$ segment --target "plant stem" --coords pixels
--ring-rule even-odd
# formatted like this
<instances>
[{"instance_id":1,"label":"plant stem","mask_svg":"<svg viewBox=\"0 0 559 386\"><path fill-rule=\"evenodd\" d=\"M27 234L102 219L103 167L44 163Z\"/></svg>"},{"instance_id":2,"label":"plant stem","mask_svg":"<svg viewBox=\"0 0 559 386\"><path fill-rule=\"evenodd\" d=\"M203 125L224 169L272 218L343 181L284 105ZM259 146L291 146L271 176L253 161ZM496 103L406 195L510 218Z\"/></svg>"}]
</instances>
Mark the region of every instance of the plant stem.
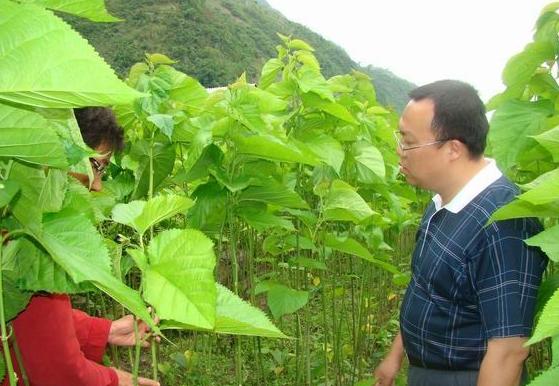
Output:
<instances>
[{"instance_id":1,"label":"plant stem","mask_svg":"<svg viewBox=\"0 0 559 386\"><path fill-rule=\"evenodd\" d=\"M140 356L141 342L139 338L138 323L138 321L136 317L134 319L134 325L135 347L135 357L133 369L133 384L134 386L138 386L138 376L140 361Z\"/></svg>"},{"instance_id":2,"label":"plant stem","mask_svg":"<svg viewBox=\"0 0 559 386\"><path fill-rule=\"evenodd\" d=\"M3 260L3 247L5 239L4 237L0 237L0 325L2 345L8 374L9 382L10 386L16 386L17 380L17 376L14 370L11 358L11 354L8 342L9 337L7 333L5 317L4 304L3 281L2 258Z\"/></svg>"}]
</instances>

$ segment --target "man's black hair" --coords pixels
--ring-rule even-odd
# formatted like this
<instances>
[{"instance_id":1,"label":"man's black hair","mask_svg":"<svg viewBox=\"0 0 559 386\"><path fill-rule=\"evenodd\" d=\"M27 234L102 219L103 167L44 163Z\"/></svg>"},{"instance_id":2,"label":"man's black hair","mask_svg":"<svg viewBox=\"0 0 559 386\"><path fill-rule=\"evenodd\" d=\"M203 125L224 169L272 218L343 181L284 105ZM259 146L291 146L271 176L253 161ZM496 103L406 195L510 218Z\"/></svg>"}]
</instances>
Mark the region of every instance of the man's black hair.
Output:
<instances>
[{"instance_id":1,"label":"man's black hair","mask_svg":"<svg viewBox=\"0 0 559 386\"><path fill-rule=\"evenodd\" d=\"M110 146L111 151L118 152L122 150L124 146L123 130L118 124L111 109L104 107L86 107L74 109L74 113L80 129L84 141L90 148L94 149L103 144Z\"/></svg>"},{"instance_id":2,"label":"man's black hair","mask_svg":"<svg viewBox=\"0 0 559 386\"><path fill-rule=\"evenodd\" d=\"M436 136L437 140L448 140L455 139L465 144L469 151L471 158L478 158L482 156L486 146L486 139L489 127L486 115L485 105L481 100L476 90L469 84L455 80L441 80L416 88L409 93L410 98L415 101L426 99L432 100L434 104L434 116L431 127Z\"/></svg>"}]
</instances>

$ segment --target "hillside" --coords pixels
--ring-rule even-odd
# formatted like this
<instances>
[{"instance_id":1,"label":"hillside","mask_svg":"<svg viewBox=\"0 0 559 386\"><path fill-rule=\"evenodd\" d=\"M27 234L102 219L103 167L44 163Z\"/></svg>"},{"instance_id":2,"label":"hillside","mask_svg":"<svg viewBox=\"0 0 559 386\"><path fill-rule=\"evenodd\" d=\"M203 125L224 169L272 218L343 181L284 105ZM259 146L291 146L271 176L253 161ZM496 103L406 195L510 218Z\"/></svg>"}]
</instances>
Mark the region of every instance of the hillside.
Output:
<instances>
[{"instance_id":1,"label":"hillside","mask_svg":"<svg viewBox=\"0 0 559 386\"><path fill-rule=\"evenodd\" d=\"M324 73L327 77L357 69L369 73L377 89L378 99L383 103L401 110L407 101L407 93L414 85L385 70L369 66L363 69L349 57L343 49L303 26L288 20L279 12L271 8L265 0L107 0L107 7L112 14L126 20L120 23L99 24L79 19L64 17L89 40L120 75L124 75L132 64L142 60L144 52L161 52L178 61L177 68L198 79L208 88L231 83L244 71L252 82L256 82L261 68L267 59L276 55L275 47L279 43L278 32L305 40L314 47Z\"/></svg>"}]
</instances>

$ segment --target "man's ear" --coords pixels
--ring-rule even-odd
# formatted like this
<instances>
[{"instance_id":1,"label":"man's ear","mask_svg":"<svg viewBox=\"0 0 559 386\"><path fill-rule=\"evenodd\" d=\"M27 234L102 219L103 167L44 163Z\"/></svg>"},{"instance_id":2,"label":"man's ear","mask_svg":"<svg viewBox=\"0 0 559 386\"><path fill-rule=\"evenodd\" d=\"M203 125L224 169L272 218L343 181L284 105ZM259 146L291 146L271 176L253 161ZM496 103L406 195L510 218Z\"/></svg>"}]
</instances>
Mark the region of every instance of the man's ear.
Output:
<instances>
[{"instance_id":1,"label":"man's ear","mask_svg":"<svg viewBox=\"0 0 559 386\"><path fill-rule=\"evenodd\" d=\"M448 155L451 161L453 161L468 156L468 150L466 146L461 141L457 140L449 140L448 143L447 149Z\"/></svg>"}]
</instances>

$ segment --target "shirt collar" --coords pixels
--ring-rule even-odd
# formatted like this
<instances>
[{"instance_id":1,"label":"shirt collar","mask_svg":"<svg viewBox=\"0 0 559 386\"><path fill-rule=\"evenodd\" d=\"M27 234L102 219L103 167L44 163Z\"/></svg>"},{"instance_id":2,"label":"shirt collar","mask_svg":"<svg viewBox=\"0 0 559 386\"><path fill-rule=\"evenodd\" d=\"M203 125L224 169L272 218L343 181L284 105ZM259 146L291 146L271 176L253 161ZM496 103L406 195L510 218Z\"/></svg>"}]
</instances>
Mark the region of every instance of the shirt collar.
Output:
<instances>
[{"instance_id":1,"label":"shirt collar","mask_svg":"<svg viewBox=\"0 0 559 386\"><path fill-rule=\"evenodd\" d=\"M494 159L486 158L484 159L489 163L472 178L468 182L450 202L443 206L442 205L442 197L437 193L432 199L435 205L437 211L444 208L453 213L458 213L476 197L480 193L503 175L498 168Z\"/></svg>"}]
</instances>

